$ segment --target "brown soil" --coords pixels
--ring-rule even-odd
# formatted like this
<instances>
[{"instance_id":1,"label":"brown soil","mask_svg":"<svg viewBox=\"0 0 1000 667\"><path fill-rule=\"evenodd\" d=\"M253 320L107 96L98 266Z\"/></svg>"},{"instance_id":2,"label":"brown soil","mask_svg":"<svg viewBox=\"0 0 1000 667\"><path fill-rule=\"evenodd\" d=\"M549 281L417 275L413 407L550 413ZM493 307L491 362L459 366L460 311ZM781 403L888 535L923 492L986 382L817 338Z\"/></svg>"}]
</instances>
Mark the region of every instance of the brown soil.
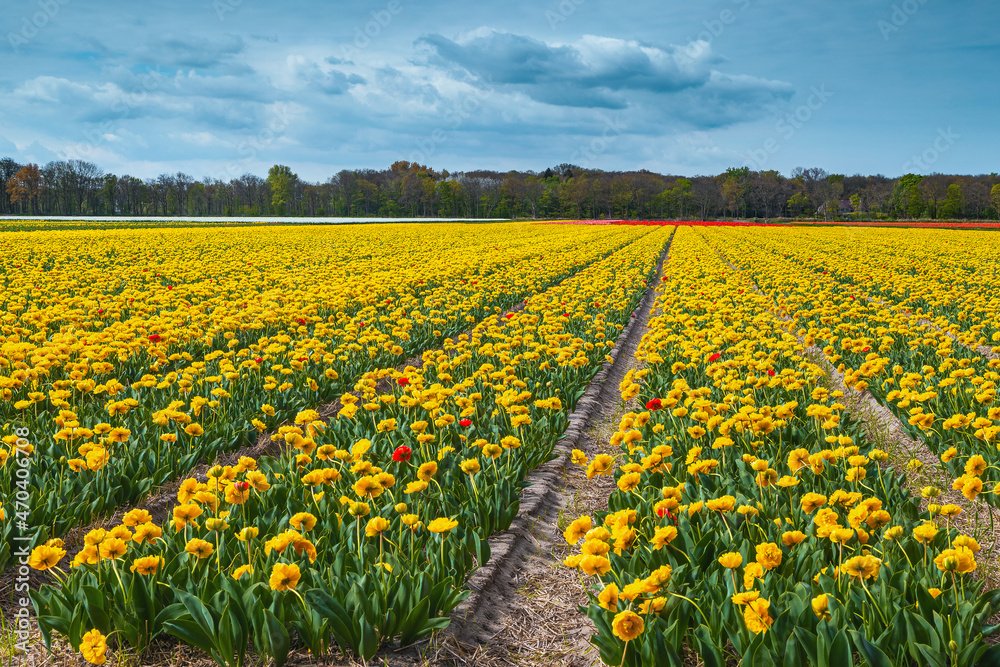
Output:
<instances>
[{"instance_id":1,"label":"brown soil","mask_svg":"<svg viewBox=\"0 0 1000 667\"><path fill-rule=\"evenodd\" d=\"M626 405L619 399L619 384L629 370L638 366L634 354L647 328L655 295L650 289L616 344L613 363L596 376L573 416L566 435L557 448L563 456L547 465L555 467L557 475L550 479L549 498L514 534L514 557L495 561L479 572L486 573L487 584L476 591L470 614L462 619L460 608L453 617L453 624L426 653L428 665L474 665L478 667L498 667L507 665L588 667L601 664L596 648L589 643L595 626L579 608L590 604L580 575L561 564L570 553L562 534L569 522L582 515L606 509L608 497L615 486L613 478L603 476L588 481L582 469L566 461L572 448L582 449L591 459L596 453L620 453L608 443L625 411L638 408L637 399ZM662 256L655 285L659 285L668 248ZM547 474L542 467L528 479L533 480L538 473ZM497 539L509 540L510 532Z\"/></svg>"}]
</instances>

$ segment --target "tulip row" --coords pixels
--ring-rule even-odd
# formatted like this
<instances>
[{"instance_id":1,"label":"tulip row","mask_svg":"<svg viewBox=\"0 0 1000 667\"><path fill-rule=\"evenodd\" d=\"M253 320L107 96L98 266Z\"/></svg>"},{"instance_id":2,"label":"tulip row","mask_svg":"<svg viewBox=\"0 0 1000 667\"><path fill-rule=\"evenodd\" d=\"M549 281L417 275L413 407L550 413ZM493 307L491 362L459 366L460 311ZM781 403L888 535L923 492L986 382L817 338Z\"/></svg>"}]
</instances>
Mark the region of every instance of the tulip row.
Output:
<instances>
[{"instance_id":1,"label":"tulip row","mask_svg":"<svg viewBox=\"0 0 1000 667\"><path fill-rule=\"evenodd\" d=\"M45 641L58 632L91 662L106 658L108 636L141 652L159 635L168 634L209 654L220 665L243 665L251 651L282 664L293 645L322 656L335 644L343 652L369 660L383 643L398 640L403 646L448 623L447 615L467 594L461 587L470 569L489 560L488 536L508 527L518 510L518 495L528 471L549 458L573 408L646 289L669 234L654 229L557 285L526 298L523 309L483 320L471 330L422 355L421 367L372 369L354 385L361 398L345 393L340 413L326 422L308 408L272 436L282 444L281 456L241 459L237 466L211 468L206 479L185 479L166 526L141 509L126 513L120 526L92 531L66 573L62 561L68 554L57 540L38 546L31 555L31 566L54 573L58 581L33 595Z\"/></svg>"},{"instance_id":2,"label":"tulip row","mask_svg":"<svg viewBox=\"0 0 1000 667\"><path fill-rule=\"evenodd\" d=\"M617 484L607 511L573 521L564 537L580 548L565 563L579 570L592 597L587 612L599 630L594 640L606 664L681 665L684 650L693 650L706 665L723 665L735 659L751 664L864 664L975 665L997 660L1000 653L982 638L996 630L986 622L1000 607L1000 595L968 576L976 567L977 542L950 525L960 508L949 506L922 511L906 490L904 476L881 465L888 455L868 442L840 399L841 395L825 386L822 370L807 358L803 345L786 327L771 297L758 291L746 273L732 269L704 239L702 230L680 228L676 233L654 317L636 355L647 364L622 382L622 399L639 398L646 410L625 414L611 443L621 447L621 457L573 455L590 476L614 474ZM713 244L731 232L711 230Z\"/></svg>"},{"instance_id":3,"label":"tulip row","mask_svg":"<svg viewBox=\"0 0 1000 667\"><path fill-rule=\"evenodd\" d=\"M1000 507L997 442L1000 435L1000 405L996 401L996 384L1000 379L1000 360L984 358L977 350L990 338L1000 340L998 312L991 295L1000 254L975 234L928 231L908 241L895 232L884 232L852 254L835 242L829 250L821 246L827 234L814 233L790 241L762 234L754 240L759 251L748 256L742 251L749 239L739 233L709 236L712 244L751 274L756 282L781 302L807 340L822 348L827 359L839 366L850 386L866 390L895 413L914 438L923 442L944 461L954 479L953 486L971 500L979 498ZM890 244L896 249L885 255L884 265L865 269L863 257ZM978 288L974 276L982 276Z\"/></svg>"},{"instance_id":4,"label":"tulip row","mask_svg":"<svg viewBox=\"0 0 1000 667\"><path fill-rule=\"evenodd\" d=\"M7 235L12 254L5 258L6 306L0 351L0 409L5 426L0 454L1 517L16 510L33 545L139 498L200 461L248 443L305 408L331 402L373 368L397 364L582 269L642 235L636 231L607 235L554 228L521 227L512 241L509 227L488 227L471 239L461 226L431 225L370 228L70 232L45 236L44 251L33 234ZM0 570L9 562L14 523L3 521ZM26 456L30 472L25 481L17 477L18 466L1 464ZM30 433L29 446L18 450L16 429ZM303 258L294 269L283 268L289 257Z\"/></svg>"}]
</instances>

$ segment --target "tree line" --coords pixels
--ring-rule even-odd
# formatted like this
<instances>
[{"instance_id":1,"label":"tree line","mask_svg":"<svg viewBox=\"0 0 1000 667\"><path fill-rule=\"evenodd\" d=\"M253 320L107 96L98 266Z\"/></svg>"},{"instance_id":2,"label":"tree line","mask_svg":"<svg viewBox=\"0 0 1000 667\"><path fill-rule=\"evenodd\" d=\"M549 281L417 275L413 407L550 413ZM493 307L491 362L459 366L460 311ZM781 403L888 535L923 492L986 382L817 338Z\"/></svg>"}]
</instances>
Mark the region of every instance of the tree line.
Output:
<instances>
[{"instance_id":1,"label":"tree line","mask_svg":"<svg viewBox=\"0 0 1000 667\"><path fill-rule=\"evenodd\" d=\"M21 164L8 157L0 160L0 214L84 216L236 216L530 218L714 219L719 218L995 219L1000 215L1000 175L906 175L899 177L831 174L820 168L797 168L788 178L778 172L733 168L714 176L682 177L645 171L607 172L564 163L541 172L480 170L454 173L400 160L386 169L343 170L321 183L301 179L287 165L274 165L265 178L249 173L229 181L210 178L198 180L182 172L144 179L107 173L93 163L81 160L53 161L45 165Z\"/></svg>"}]
</instances>

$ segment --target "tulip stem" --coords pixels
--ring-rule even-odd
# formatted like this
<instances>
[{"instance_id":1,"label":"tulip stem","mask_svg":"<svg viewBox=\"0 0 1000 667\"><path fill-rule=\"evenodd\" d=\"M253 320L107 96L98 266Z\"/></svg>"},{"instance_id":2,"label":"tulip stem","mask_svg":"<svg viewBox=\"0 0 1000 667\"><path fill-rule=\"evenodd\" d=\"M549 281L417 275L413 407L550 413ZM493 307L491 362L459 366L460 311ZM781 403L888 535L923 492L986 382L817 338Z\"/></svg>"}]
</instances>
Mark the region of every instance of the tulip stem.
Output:
<instances>
[{"instance_id":1,"label":"tulip stem","mask_svg":"<svg viewBox=\"0 0 1000 667\"><path fill-rule=\"evenodd\" d=\"M837 583L838 593L842 593L842 589L841 585L843 570L842 568L843 564L843 542L838 542L839 562L836 575Z\"/></svg>"},{"instance_id":2,"label":"tulip stem","mask_svg":"<svg viewBox=\"0 0 1000 667\"><path fill-rule=\"evenodd\" d=\"M888 628L888 622L882 611L878 606L873 596L867 587L864 581L863 575L860 580L863 589L870 599L874 608L875 608L879 615L884 625Z\"/></svg>"},{"instance_id":3,"label":"tulip stem","mask_svg":"<svg viewBox=\"0 0 1000 667\"><path fill-rule=\"evenodd\" d=\"M720 519L721 517L727 529L731 541L734 539L731 531L723 513L720 512Z\"/></svg>"},{"instance_id":4,"label":"tulip stem","mask_svg":"<svg viewBox=\"0 0 1000 667\"><path fill-rule=\"evenodd\" d=\"M692 604L698 611L700 613L706 624L709 624L709 620L697 603L690 599L682 595L668 591L665 591L670 595L684 600Z\"/></svg>"},{"instance_id":5,"label":"tulip stem","mask_svg":"<svg viewBox=\"0 0 1000 667\"><path fill-rule=\"evenodd\" d=\"M683 551L676 547L671 544L667 543L669 544L667 546L673 549L679 553L687 559L688 563L691 563L691 560L689 556Z\"/></svg>"}]
</instances>

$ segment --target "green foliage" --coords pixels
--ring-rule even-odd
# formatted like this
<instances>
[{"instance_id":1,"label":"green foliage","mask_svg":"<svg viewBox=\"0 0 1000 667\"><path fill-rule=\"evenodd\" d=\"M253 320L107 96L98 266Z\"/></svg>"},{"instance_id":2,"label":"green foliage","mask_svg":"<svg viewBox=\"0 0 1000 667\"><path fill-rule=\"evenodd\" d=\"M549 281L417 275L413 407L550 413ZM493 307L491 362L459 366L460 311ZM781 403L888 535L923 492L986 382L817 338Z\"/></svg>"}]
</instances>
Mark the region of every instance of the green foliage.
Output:
<instances>
[{"instance_id":1,"label":"green foliage","mask_svg":"<svg viewBox=\"0 0 1000 667\"><path fill-rule=\"evenodd\" d=\"M273 212L277 215L286 215L287 209L293 198L293 190L298 178L287 165L274 165L269 170L267 180L271 190L271 204Z\"/></svg>"},{"instance_id":2,"label":"green foliage","mask_svg":"<svg viewBox=\"0 0 1000 667\"><path fill-rule=\"evenodd\" d=\"M963 204L963 195L961 185L955 183L948 186L946 198L940 208L938 217L945 219L954 219L959 218L962 212Z\"/></svg>"}]
</instances>

